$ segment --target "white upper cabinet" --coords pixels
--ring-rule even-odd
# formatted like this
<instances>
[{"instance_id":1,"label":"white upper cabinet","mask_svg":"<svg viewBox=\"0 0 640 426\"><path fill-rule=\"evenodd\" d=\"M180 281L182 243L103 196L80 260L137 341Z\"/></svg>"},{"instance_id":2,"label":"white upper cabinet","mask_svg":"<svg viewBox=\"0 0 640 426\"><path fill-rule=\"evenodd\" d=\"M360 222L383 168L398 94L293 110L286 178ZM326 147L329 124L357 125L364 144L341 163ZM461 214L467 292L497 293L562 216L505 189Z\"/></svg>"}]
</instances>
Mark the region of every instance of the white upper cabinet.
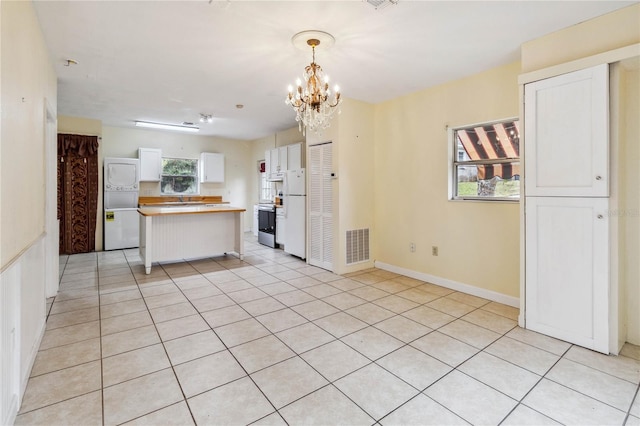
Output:
<instances>
[{"instance_id":1,"label":"white upper cabinet","mask_svg":"<svg viewBox=\"0 0 640 426\"><path fill-rule=\"evenodd\" d=\"M286 168L286 155L283 157L281 157L279 147L274 149L266 150L265 153L265 170L267 179L276 179L278 174L283 172Z\"/></svg>"},{"instance_id":2,"label":"white upper cabinet","mask_svg":"<svg viewBox=\"0 0 640 426\"><path fill-rule=\"evenodd\" d=\"M293 170L303 168L302 143L297 143L276 148L265 151L265 171L268 179L273 180L282 180L284 173L288 170Z\"/></svg>"},{"instance_id":3,"label":"white upper cabinet","mask_svg":"<svg viewBox=\"0 0 640 426\"><path fill-rule=\"evenodd\" d=\"M225 175L224 170L224 155L219 153L201 153L200 160L200 183L223 183Z\"/></svg>"},{"instance_id":4,"label":"white upper cabinet","mask_svg":"<svg viewBox=\"0 0 640 426\"><path fill-rule=\"evenodd\" d=\"M288 154L286 145L275 149L271 150L271 162L272 172L277 172L275 173L283 172L287 170L287 160Z\"/></svg>"},{"instance_id":5,"label":"white upper cabinet","mask_svg":"<svg viewBox=\"0 0 640 426\"><path fill-rule=\"evenodd\" d=\"M606 197L609 193L609 157L608 94L609 84L607 64L531 83L525 86L525 196L563 196Z\"/></svg>"},{"instance_id":6,"label":"white upper cabinet","mask_svg":"<svg viewBox=\"0 0 640 426\"><path fill-rule=\"evenodd\" d=\"M138 148L138 157L140 161L140 181L146 181L157 182L161 181L162 167L162 152L160 149L144 148Z\"/></svg>"}]
</instances>

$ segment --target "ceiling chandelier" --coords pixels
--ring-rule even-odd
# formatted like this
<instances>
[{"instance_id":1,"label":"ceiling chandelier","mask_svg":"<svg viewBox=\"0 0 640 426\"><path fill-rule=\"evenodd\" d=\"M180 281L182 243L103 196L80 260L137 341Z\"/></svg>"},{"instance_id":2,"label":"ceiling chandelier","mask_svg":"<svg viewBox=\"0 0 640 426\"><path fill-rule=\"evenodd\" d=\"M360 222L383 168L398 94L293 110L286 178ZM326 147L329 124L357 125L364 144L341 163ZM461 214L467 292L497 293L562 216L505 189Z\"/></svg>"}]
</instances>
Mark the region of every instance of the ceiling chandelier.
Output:
<instances>
[{"instance_id":1,"label":"ceiling chandelier","mask_svg":"<svg viewBox=\"0 0 640 426\"><path fill-rule=\"evenodd\" d=\"M304 83L297 78L295 92L293 87L289 85L288 94L285 103L292 106L296 114L296 120L299 124L299 128L304 134L307 127L318 133L330 126L330 120L341 101L339 88L336 84L333 94L329 88L329 77L325 75L320 65L315 63L315 48L320 45L322 39L327 41L329 46L335 41L330 34L318 31L305 31L295 35L291 40L297 47L301 47L301 41L306 39L306 44L312 48L312 63L306 67L303 75Z\"/></svg>"}]
</instances>

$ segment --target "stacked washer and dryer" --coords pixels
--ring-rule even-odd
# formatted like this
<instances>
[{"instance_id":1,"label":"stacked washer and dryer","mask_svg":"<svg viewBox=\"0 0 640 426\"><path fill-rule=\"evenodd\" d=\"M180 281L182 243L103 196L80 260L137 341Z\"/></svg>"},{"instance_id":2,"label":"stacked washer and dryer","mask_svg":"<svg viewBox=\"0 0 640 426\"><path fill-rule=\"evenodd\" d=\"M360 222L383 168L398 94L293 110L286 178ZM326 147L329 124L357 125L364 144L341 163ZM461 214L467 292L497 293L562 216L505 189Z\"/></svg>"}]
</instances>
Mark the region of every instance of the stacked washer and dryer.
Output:
<instances>
[{"instance_id":1,"label":"stacked washer and dryer","mask_svg":"<svg viewBox=\"0 0 640 426\"><path fill-rule=\"evenodd\" d=\"M104 186L103 196L104 218L104 250L109 250L139 247L139 215L137 211L138 205L140 168L138 159L128 158L104 158L104 174L103 178Z\"/></svg>"}]
</instances>

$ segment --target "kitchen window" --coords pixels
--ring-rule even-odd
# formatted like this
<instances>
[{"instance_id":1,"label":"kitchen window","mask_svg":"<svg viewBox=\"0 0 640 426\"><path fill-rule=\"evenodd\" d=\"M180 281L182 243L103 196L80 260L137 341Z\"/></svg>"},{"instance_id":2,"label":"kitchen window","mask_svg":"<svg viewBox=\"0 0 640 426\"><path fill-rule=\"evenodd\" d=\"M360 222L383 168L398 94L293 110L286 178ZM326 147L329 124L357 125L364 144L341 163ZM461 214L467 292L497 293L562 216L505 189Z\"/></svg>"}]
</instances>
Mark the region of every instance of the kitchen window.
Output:
<instances>
[{"instance_id":1,"label":"kitchen window","mask_svg":"<svg viewBox=\"0 0 640 426\"><path fill-rule=\"evenodd\" d=\"M519 122L516 118L501 121L484 123L450 129L449 133L452 147L451 176L451 190L450 198L457 200L503 200L518 201L520 196Z\"/></svg>"},{"instance_id":2,"label":"kitchen window","mask_svg":"<svg viewBox=\"0 0 640 426\"><path fill-rule=\"evenodd\" d=\"M266 167L265 160L258 161L258 169L259 173L258 175L259 181L258 183L260 192L259 197L260 203L272 203L274 200L274 183L269 181L267 178Z\"/></svg>"},{"instance_id":3,"label":"kitchen window","mask_svg":"<svg viewBox=\"0 0 640 426\"><path fill-rule=\"evenodd\" d=\"M198 159L162 158L162 165L161 195L191 195L199 193L198 176Z\"/></svg>"}]
</instances>

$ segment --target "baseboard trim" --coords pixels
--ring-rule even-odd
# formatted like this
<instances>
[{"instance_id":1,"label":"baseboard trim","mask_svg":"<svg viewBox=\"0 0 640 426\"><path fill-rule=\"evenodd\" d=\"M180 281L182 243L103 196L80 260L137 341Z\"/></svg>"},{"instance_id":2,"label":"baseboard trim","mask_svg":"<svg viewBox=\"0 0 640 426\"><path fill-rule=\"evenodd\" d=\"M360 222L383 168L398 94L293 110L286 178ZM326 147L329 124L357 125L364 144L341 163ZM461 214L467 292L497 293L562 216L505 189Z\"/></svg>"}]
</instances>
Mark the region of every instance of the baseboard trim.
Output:
<instances>
[{"instance_id":1,"label":"baseboard trim","mask_svg":"<svg viewBox=\"0 0 640 426\"><path fill-rule=\"evenodd\" d=\"M46 313L42 322L40 328L39 336L32 347L30 351L28 362L29 362L28 368L23 370L23 376L21 377L20 390L20 396L19 401L21 406L22 401L34 364L43 338L46 330Z\"/></svg>"},{"instance_id":2,"label":"baseboard trim","mask_svg":"<svg viewBox=\"0 0 640 426\"><path fill-rule=\"evenodd\" d=\"M517 308L520 308L520 300L518 298L493 291L462 283L448 279L408 269L378 261L375 261L375 267L381 269L396 273L416 279L438 285L447 288L465 293Z\"/></svg>"}]
</instances>

